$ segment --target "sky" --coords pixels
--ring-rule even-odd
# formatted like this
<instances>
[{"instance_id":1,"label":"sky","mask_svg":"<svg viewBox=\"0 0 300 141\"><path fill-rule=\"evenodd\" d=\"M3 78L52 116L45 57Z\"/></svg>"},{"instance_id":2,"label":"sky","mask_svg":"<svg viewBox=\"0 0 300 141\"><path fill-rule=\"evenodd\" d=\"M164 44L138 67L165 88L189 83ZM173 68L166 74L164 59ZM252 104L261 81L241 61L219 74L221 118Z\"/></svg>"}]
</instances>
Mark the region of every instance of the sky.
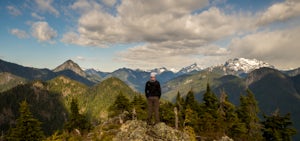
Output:
<instances>
[{"instance_id":1,"label":"sky","mask_svg":"<svg viewBox=\"0 0 300 141\"><path fill-rule=\"evenodd\" d=\"M90 68L109 72L123 67L146 70L159 67L178 69L196 63L203 68L224 63L227 59L239 57L262 60L273 65L279 69L288 69L300 67L300 0L294 0L62 0L0 0L0 59L31 67L52 69L69 59L73 60L85 69Z\"/></svg>"}]
</instances>

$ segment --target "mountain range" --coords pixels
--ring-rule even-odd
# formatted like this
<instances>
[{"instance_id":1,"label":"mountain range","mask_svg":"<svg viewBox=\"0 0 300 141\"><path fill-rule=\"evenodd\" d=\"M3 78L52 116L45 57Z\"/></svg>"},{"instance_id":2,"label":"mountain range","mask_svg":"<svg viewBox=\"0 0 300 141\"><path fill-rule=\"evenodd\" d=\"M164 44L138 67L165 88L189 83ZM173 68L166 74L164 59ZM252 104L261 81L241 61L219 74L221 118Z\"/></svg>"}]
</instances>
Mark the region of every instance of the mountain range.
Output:
<instances>
[{"instance_id":1,"label":"mountain range","mask_svg":"<svg viewBox=\"0 0 300 141\"><path fill-rule=\"evenodd\" d=\"M43 102L49 105L55 104L55 100L61 101L65 104L60 105L60 114L52 113L61 120L65 119L67 115L67 106L71 98L78 98L82 113L86 113L91 118L95 120L107 117L107 109L116 96L120 91L125 92L127 97L131 98L141 92L143 94L144 84L149 78L151 72L157 73L157 78L161 83L163 91L162 98L173 102L178 92L184 97L191 89L195 94L196 98L200 101L208 83L210 84L214 92L219 96L221 90L225 90L229 96L229 100L235 104L239 104L240 95L245 94L245 89L249 88L255 95L262 113L266 114L270 114L278 109L283 113L291 113L294 125L300 132L300 109L298 108L300 105L300 68L292 70L288 70L282 71L267 63L255 59L235 58L227 61L222 65L214 66L206 68L202 68L195 64L182 68L179 72L175 72L163 67L146 71L127 68L121 68L112 72L103 72L92 69L82 70L80 66L71 60L65 62L53 70L27 67L1 60L0 61L0 95L1 107L0 124L1 128L6 129L13 123L20 100L33 98L33 105L43 109L34 111L41 121L49 120L55 122L56 118L52 117L51 106L47 107L42 104ZM49 125L44 125L48 129L55 129ZM300 139L299 133L294 139ZM58 129L62 127L53 124Z\"/></svg>"},{"instance_id":2,"label":"mountain range","mask_svg":"<svg viewBox=\"0 0 300 141\"><path fill-rule=\"evenodd\" d=\"M34 116L44 123L42 126L47 135L51 135L55 131L63 128L63 124L69 115L70 104L73 98L77 99L80 108L80 112L88 116L90 120L97 124L103 119L107 119L108 113L108 109L112 104L118 94L121 92L130 99L131 99L138 94L122 81L116 78L109 78L96 85L89 87L81 83L64 76L59 76L47 81L34 81L19 85L7 91L0 93L0 127L1 131L6 132L15 122L16 118L18 116L19 103L25 99L30 104L30 108Z\"/></svg>"},{"instance_id":3,"label":"mountain range","mask_svg":"<svg viewBox=\"0 0 300 141\"><path fill-rule=\"evenodd\" d=\"M41 80L46 81L54 78L58 76L63 75L80 82L90 86L94 85L110 77L116 77L122 80L132 88L139 92L143 92L144 87L144 83L148 80L150 73L153 72L157 74L157 79L163 84L175 78L179 77L183 75L189 75L200 72L205 69L199 66L195 63L188 66L184 67L179 71L175 72L164 67L154 69L145 71L139 69L121 68L116 70L112 72L104 72L93 69L84 70L76 63L71 60L68 60L54 69L53 70L47 69L41 69L23 66L5 61L0 59L0 72L5 72L25 79L30 81L35 80ZM210 69L218 70L224 74L222 75L236 75L240 77L244 77L250 72L254 70L263 67L275 68L270 64L254 59L236 58L227 61L222 65L206 68L212 70ZM295 76L300 73L299 68L294 70L285 71L285 73L291 75Z\"/></svg>"},{"instance_id":4,"label":"mountain range","mask_svg":"<svg viewBox=\"0 0 300 141\"><path fill-rule=\"evenodd\" d=\"M218 68L212 69L207 69L191 75L184 75L176 78L168 82L163 85L163 98L174 102L176 98L178 91L183 97L191 90L195 93L195 97L200 101L202 100L202 97L206 89L206 84L209 83L211 87L218 97L223 89L228 95L229 100L236 105L238 105L240 96L245 94L245 89L249 88L255 95L259 105L261 114L265 114L269 115L278 109L282 114L291 113L293 122L298 131L300 131L300 108L299 110L300 102L300 74L296 75L292 75L285 72L280 71L274 68L262 67L263 68L256 69L250 72L245 76L241 77L237 75L224 75L225 71ZM299 140L300 138L299 134L295 136L295 140Z\"/></svg>"}]
</instances>

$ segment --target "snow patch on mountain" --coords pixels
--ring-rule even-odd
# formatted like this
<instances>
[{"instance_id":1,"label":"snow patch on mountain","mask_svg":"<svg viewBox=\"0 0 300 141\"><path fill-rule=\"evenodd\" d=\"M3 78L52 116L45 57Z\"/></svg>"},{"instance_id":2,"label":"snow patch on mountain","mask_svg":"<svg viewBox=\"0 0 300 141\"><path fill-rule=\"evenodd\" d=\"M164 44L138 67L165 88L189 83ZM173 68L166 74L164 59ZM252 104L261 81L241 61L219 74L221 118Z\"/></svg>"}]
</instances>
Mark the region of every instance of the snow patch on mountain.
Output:
<instances>
[{"instance_id":1,"label":"snow patch on mountain","mask_svg":"<svg viewBox=\"0 0 300 141\"><path fill-rule=\"evenodd\" d=\"M169 71L171 71L164 67L160 67L162 68L157 68L147 71L150 72L154 73L158 75L164 72Z\"/></svg>"},{"instance_id":2,"label":"snow patch on mountain","mask_svg":"<svg viewBox=\"0 0 300 141\"><path fill-rule=\"evenodd\" d=\"M177 73L181 74L184 74L194 72L203 70L202 66L201 68L197 63L193 63L195 64L192 64L189 66L183 68Z\"/></svg>"},{"instance_id":3,"label":"snow patch on mountain","mask_svg":"<svg viewBox=\"0 0 300 141\"><path fill-rule=\"evenodd\" d=\"M265 62L255 59L236 58L233 59L231 59L225 62L224 66L226 71L233 71L239 73L248 73L256 69L258 69L264 67L274 68L275 67Z\"/></svg>"}]
</instances>

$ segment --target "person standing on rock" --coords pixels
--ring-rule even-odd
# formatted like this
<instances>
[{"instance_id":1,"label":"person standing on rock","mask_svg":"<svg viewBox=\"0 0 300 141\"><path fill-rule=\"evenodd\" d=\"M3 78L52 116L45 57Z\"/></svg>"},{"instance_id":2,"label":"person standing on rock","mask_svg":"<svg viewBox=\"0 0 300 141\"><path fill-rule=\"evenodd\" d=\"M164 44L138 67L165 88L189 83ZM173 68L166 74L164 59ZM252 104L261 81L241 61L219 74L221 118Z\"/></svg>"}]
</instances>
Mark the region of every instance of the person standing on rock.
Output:
<instances>
[{"instance_id":1,"label":"person standing on rock","mask_svg":"<svg viewBox=\"0 0 300 141\"><path fill-rule=\"evenodd\" d=\"M150 80L146 82L145 89L145 94L147 98L148 106L148 118L147 120L148 124L151 124L153 114L154 112L155 118L155 123L156 123L160 122L159 115L159 100L161 96L161 87L159 81L156 80L156 75L155 73L151 73L150 76Z\"/></svg>"}]
</instances>

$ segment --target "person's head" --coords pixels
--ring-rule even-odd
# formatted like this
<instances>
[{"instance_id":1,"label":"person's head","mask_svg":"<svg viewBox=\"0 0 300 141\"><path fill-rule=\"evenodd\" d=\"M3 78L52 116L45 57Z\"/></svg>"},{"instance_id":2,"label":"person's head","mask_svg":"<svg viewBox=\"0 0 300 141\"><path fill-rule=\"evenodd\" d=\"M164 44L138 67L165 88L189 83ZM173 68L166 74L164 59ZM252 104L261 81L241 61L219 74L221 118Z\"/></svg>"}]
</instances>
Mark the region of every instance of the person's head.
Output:
<instances>
[{"instance_id":1,"label":"person's head","mask_svg":"<svg viewBox=\"0 0 300 141\"><path fill-rule=\"evenodd\" d=\"M151 81L155 81L156 79L156 73L151 73L150 75L150 79Z\"/></svg>"}]
</instances>

